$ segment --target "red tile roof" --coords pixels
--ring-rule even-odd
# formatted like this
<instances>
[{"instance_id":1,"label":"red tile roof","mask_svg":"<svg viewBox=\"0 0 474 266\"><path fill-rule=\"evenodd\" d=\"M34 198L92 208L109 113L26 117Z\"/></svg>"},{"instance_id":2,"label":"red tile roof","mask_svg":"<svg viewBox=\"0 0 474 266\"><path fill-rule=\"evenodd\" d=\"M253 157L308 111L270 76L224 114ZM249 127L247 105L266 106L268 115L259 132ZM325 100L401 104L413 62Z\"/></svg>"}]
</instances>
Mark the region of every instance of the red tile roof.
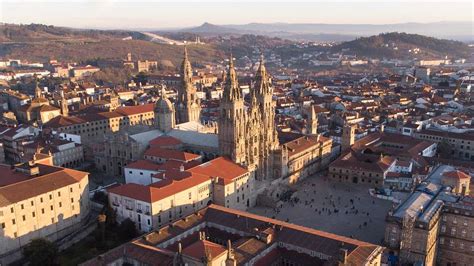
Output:
<instances>
[{"instance_id":1,"label":"red tile roof","mask_svg":"<svg viewBox=\"0 0 474 266\"><path fill-rule=\"evenodd\" d=\"M444 173L443 175L446 177L452 178L460 180L461 179L469 179L471 178L470 175L467 174L461 171L457 170L456 171L452 171Z\"/></svg>"},{"instance_id":2,"label":"red tile roof","mask_svg":"<svg viewBox=\"0 0 474 266\"><path fill-rule=\"evenodd\" d=\"M157 164L147 160L139 160L128 164L125 168L138 169L154 171L158 171L161 170L161 165Z\"/></svg>"},{"instance_id":3,"label":"red tile roof","mask_svg":"<svg viewBox=\"0 0 474 266\"><path fill-rule=\"evenodd\" d=\"M145 151L144 156L151 156L161 158L168 160L175 160L184 162L188 162L190 161L199 159L201 156L196 154L175 150L168 149L164 149L159 147L150 147Z\"/></svg>"},{"instance_id":4,"label":"red tile roof","mask_svg":"<svg viewBox=\"0 0 474 266\"><path fill-rule=\"evenodd\" d=\"M225 184L232 182L236 178L237 178L249 172L244 168L230 160L226 158L222 157L217 158L210 161L189 169L189 171L211 177L217 177L222 178Z\"/></svg>"},{"instance_id":5,"label":"red tile roof","mask_svg":"<svg viewBox=\"0 0 474 266\"><path fill-rule=\"evenodd\" d=\"M182 144L181 140L178 139L171 136L162 135L150 141L149 144L152 147L161 147L165 146L166 147L178 145Z\"/></svg>"},{"instance_id":6,"label":"red tile roof","mask_svg":"<svg viewBox=\"0 0 474 266\"><path fill-rule=\"evenodd\" d=\"M195 242L182 250L183 254L194 258L199 260L200 262L204 257L204 259L208 256L212 257L210 258L215 258L220 256L224 253L226 253L226 249L222 246L218 244L205 240L200 240Z\"/></svg>"}]
</instances>

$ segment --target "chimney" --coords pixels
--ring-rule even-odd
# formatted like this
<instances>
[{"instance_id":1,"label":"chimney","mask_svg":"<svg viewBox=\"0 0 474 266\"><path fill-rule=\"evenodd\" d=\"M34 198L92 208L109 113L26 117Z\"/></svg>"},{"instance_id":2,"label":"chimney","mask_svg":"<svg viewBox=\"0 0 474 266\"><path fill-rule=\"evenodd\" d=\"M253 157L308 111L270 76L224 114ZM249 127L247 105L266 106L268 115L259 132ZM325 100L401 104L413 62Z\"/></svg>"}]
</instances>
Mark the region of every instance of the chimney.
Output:
<instances>
[{"instance_id":1,"label":"chimney","mask_svg":"<svg viewBox=\"0 0 474 266\"><path fill-rule=\"evenodd\" d=\"M343 248L342 247L339 251L339 259L340 263L345 264L347 263L348 250Z\"/></svg>"},{"instance_id":2,"label":"chimney","mask_svg":"<svg viewBox=\"0 0 474 266\"><path fill-rule=\"evenodd\" d=\"M181 173L182 172L184 171L184 165L181 165L179 169Z\"/></svg>"}]
</instances>

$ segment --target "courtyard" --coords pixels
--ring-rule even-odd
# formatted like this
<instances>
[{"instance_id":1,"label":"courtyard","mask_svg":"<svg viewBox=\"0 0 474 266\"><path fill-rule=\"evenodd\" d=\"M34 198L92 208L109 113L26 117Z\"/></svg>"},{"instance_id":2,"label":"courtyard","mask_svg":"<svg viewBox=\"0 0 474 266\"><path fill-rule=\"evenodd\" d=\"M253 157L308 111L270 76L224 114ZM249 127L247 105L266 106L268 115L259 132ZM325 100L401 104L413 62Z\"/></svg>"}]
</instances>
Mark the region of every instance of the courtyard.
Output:
<instances>
[{"instance_id":1,"label":"courtyard","mask_svg":"<svg viewBox=\"0 0 474 266\"><path fill-rule=\"evenodd\" d=\"M365 241L376 244L381 244L384 238L385 222L385 217L388 212L393 206L392 202L380 199L370 196L368 190L371 187L358 184L346 183L342 183L320 176L313 176L302 181L292 186L297 191L291 196L291 200L284 201L281 208L275 209L258 206L250 209L249 212L316 229Z\"/></svg>"}]
</instances>

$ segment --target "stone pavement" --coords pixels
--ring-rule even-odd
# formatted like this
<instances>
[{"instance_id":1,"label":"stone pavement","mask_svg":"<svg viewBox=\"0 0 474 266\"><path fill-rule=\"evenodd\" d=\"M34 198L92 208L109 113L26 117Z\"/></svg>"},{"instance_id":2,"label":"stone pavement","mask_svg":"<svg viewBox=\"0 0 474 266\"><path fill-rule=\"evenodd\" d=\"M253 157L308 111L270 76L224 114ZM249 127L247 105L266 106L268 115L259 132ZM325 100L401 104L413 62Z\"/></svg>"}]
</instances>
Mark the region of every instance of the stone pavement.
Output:
<instances>
[{"instance_id":1,"label":"stone pavement","mask_svg":"<svg viewBox=\"0 0 474 266\"><path fill-rule=\"evenodd\" d=\"M293 186L298 191L292 196L292 200L283 203L283 206L277 210L265 207L255 207L249 210L250 212L261 215L316 229L354 238L376 244L381 244L384 237L385 223L385 216L393 204L389 201L378 199L370 196L368 192L369 187L358 184L345 183L341 183L319 176L307 178Z\"/></svg>"}]
</instances>

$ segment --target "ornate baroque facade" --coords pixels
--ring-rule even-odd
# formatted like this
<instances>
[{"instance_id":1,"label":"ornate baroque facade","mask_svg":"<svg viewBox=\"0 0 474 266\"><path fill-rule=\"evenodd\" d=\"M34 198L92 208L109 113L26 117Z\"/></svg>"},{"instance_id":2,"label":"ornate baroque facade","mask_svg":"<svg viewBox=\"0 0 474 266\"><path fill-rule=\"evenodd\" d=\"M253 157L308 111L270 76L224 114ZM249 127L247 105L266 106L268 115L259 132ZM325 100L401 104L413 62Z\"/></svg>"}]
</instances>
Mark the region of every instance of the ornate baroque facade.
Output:
<instances>
[{"instance_id":1,"label":"ornate baroque facade","mask_svg":"<svg viewBox=\"0 0 474 266\"><path fill-rule=\"evenodd\" d=\"M262 59L258 70L256 74L254 86L250 93L250 103L248 107L246 106L242 92L238 84L237 76L234 67L232 57L229 63L229 68L225 80L223 97L221 101L220 112L220 116L218 122L219 131L218 135L219 143L219 148L221 155L227 156L235 162L247 167L249 171L254 173L257 179L270 179L273 175L273 164L275 151L279 149L279 144L274 121L275 109L275 105L272 99L272 89L270 86L265 67Z\"/></svg>"}]
</instances>

